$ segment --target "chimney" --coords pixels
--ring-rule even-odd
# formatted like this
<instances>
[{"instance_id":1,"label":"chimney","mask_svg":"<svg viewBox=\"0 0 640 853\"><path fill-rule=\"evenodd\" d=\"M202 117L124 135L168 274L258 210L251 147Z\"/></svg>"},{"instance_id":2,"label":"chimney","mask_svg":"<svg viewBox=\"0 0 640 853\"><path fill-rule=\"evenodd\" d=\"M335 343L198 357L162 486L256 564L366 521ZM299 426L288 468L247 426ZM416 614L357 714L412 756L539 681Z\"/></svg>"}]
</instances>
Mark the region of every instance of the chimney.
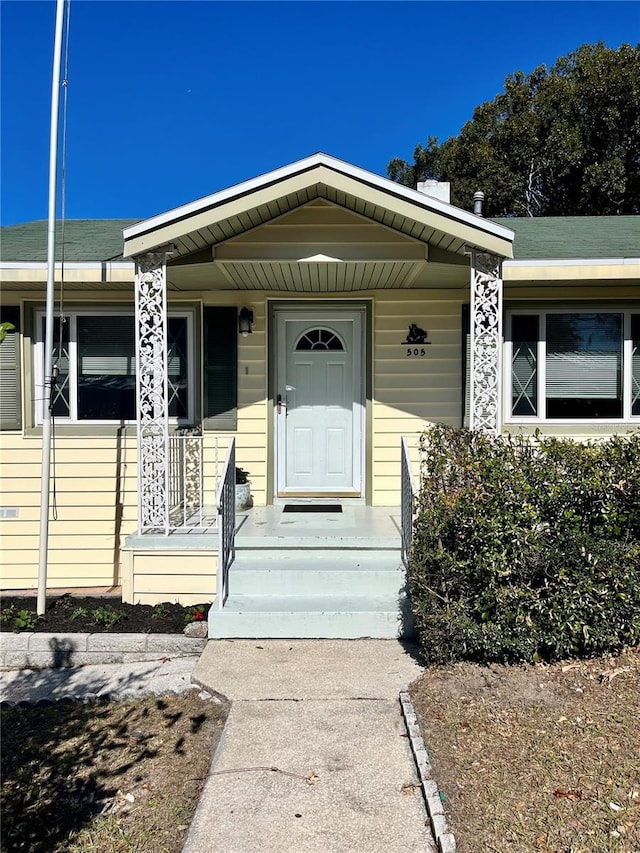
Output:
<instances>
[{"instance_id":1,"label":"chimney","mask_svg":"<svg viewBox=\"0 0 640 853\"><path fill-rule=\"evenodd\" d=\"M483 204L485 197L484 193L481 191L476 191L473 196L474 207L473 210L474 214L479 216L483 216Z\"/></svg>"},{"instance_id":2,"label":"chimney","mask_svg":"<svg viewBox=\"0 0 640 853\"><path fill-rule=\"evenodd\" d=\"M450 182L441 182L431 179L422 182L418 182L416 187L417 191L431 197L450 204Z\"/></svg>"}]
</instances>

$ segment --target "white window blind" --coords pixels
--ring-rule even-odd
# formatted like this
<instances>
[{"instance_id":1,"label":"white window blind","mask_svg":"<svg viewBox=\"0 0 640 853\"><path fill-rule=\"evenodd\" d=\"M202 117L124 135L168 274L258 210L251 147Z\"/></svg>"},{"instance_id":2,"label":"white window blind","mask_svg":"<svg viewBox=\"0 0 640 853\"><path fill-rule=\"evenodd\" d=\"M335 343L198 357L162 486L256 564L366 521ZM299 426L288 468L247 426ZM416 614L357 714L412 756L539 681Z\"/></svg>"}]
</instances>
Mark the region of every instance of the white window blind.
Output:
<instances>
[{"instance_id":1,"label":"white window blind","mask_svg":"<svg viewBox=\"0 0 640 853\"><path fill-rule=\"evenodd\" d=\"M546 314L546 399L619 399L621 395L622 361L622 315L618 314Z\"/></svg>"},{"instance_id":2,"label":"white window blind","mask_svg":"<svg viewBox=\"0 0 640 853\"><path fill-rule=\"evenodd\" d=\"M105 316L79 316L77 321L78 325L78 355L80 375L135 376L135 341L134 320L132 316Z\"/></svg>"},{"instance_id":3,"label":"white window blind","mask_svg":"<svg viewBox=\"0 0 640 853\"><path fill-rule=\"evenodd\" d=\"M67 311L61 349L59 345L60 323L56 318L54 332L54 359L59 368L59 376L52 392L53 410L56 416L73 422L88 421L134 421L136 416L136 372L135 321L133 313L85 310ZM193 418L193 342L192 311L167 317L167 368L169 417L183 421ZM37 345L39 373L35 378L36 387L43 386L44 341L45 337L44 318L40 313L38 323L42 327ZM40 415L36 407L36 418Z\"/></svg>"}]
</instances>

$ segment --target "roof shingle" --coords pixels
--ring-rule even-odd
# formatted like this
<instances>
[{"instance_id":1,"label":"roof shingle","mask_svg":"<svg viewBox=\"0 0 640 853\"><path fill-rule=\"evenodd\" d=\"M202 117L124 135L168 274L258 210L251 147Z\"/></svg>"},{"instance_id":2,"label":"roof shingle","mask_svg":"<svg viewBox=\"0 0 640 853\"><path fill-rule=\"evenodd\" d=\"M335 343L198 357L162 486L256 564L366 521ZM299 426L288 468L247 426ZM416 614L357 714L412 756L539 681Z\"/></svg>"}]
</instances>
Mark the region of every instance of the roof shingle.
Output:
<instances>
[{"instance_id":1,"label":"roof shingle","mask_svg":"<svg viewBox=\"0 0 640 853\"><path fill-rule=\"evenodd\" d=\"M519 260L622 258L640 257L640 216L590 216L583 217L500 218L493 220L514 230L514 259ZM102 261L122 259L123 241L123 229L139 221L135 219L100 219L96 220L67 220L64 225L64 255L66 261ZM47 262L47 221L40 220L0 229L0 260L7 262ZM61 223L57 223L56 258L61 260Z\"/></svg>"}]
</instances>

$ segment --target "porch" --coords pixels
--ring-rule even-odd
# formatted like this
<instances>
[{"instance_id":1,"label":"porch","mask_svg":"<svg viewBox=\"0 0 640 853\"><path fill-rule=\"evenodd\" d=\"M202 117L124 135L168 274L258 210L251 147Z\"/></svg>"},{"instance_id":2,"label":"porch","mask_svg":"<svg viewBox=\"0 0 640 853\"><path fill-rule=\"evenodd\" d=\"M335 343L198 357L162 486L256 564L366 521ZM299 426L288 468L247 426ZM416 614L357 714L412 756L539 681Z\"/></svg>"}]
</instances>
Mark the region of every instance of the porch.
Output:
<instances>
[{"instance_id":1,"label":"porch","mask_svg":"<svg viewBox=\"0 0 640 853\"><path fill-rule=\"evenodd\" d=\"M171 516L179 522L166 533L151 530L128 538L126 547L131 555L129 582L122 590L133 600L152 602L144 582L165 585L157 600L170 594L189 604L185 596L201 595L197 601L214 600L209 616L210 638L343 638L408 636L412 632L410 605L406 591L404 558L411 534L415 490L408 444L403 440L401 452L403 475L403 507L371 507L341 499L325 502L302 500L236 511L232 492L223 490L224 476L220 478L218 505L192 506L180 514L176 506ZM223 473L234 471L235 446L232 440ZM210 594L192 593L194 576ZM162 570L163 564L172 566L170 580Z\"/></svg>"}]
</instances>

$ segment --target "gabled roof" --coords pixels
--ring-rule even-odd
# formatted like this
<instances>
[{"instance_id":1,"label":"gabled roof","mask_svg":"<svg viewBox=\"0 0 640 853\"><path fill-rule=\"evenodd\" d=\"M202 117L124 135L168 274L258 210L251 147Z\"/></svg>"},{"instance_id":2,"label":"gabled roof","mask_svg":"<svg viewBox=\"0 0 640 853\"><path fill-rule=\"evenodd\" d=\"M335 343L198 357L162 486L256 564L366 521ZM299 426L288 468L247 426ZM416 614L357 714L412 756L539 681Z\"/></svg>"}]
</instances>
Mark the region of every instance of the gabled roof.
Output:
<instances>
[{"instance_id":1,"label":"gabled roof","mask_svg":"<svg viewBox=\"0 0 640 853\"><path fill-rule=\"evenodd\" d=\"M509 228L478 216L322 153L318 153L302 160L125 228L125 257L134 256L171 243L177 256L188 255L224 241L271 221L317 198L322 198L434 247L460 254L469 246L511 258L513 233Z\"/></svg>"}]
</instances>

